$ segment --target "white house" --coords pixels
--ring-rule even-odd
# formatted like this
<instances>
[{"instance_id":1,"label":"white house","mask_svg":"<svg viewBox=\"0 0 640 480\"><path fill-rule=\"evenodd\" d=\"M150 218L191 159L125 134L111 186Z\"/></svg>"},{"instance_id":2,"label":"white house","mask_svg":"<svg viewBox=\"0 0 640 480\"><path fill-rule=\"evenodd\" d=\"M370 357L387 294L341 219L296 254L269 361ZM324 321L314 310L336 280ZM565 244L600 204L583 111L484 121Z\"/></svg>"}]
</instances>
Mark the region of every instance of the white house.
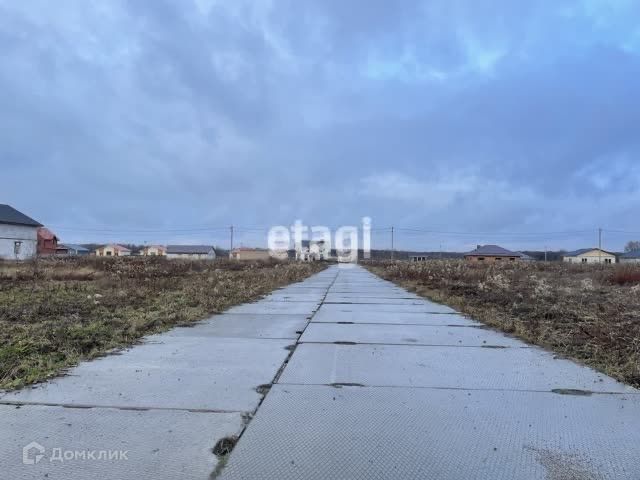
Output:
<instances>
[{"instance_id":1,"label":"white house","mask_svg":"<svg viewBox=\"0 0 640 480\"><path fill-rule=\"evenodd\" d=\"M180 258L183 259L191 259L198 260L196 259L210 260L216 258L216 253L213 246L205 245L168 245L166 248L166 257L170 259Z\"/></svg>"},{"instance_id":2,"label":"white house","mask_svg":"<svg viewBox=\"0 0 640 480\"><path fill-rule=\"evenodd\" d=\"M143 256L165 256L166 254L166 249L164 246L156 245L152 245L150 246L146 246L141 250L140 255Z\"/></svg>"},{"instance_id":3,"label":"white house","mask_svg":"<svg viewBox=\"0 0 640 480\"><path fill-rule=\"evenodd\" d=\"M563 261L569 263L592 264L596 263L609 264L616 264L616 254L597 248L586 248L567 253L563 255Z\"/></svg>"},{"instance_id":4,"label":"white house","mask_svg":"<svg viewBox=\"0 0 640 480\"><path fill-rule=\"evenodd\" d=\"M330 250L328 245L322 240L317 241L301 240L300 248L296 247L296 260L303 261L311 261L328 260L330 257Z\"/></svg>"},{"instance_id":5,"label":"white house","mask_svg":"<svg viewBox=\"0 0 640 480\"><path fill-rule=\"evenodd\" d=\"M120 256L131 256L131 250L123 246L115 244L111 244L100 247L95 250L95 256L109 256L113 257Z\"/></svg>"},{"instance_id":6,"label":"white house","mask_svg":"<svg viewBox=\"0 0 640 480\"><path fill-rule=\"evenodd\" d=\"M626 263L624 264L635 263L640 263L640 250L638 250L634 251L628 252L620 256L619 259L620 263Z\"/></svg>"},{"instance_id":7,"label":"white house","mask_svg":"<svg viewBox=\"0 0 640 480\"><path fill-rule=\"evenodd\" d=\"M4 259L21 260L29 259L35 257L37 253L37 231L41 224L10 206L4 204L0 204L0 258Z\"/></svg>"}]
</instances>

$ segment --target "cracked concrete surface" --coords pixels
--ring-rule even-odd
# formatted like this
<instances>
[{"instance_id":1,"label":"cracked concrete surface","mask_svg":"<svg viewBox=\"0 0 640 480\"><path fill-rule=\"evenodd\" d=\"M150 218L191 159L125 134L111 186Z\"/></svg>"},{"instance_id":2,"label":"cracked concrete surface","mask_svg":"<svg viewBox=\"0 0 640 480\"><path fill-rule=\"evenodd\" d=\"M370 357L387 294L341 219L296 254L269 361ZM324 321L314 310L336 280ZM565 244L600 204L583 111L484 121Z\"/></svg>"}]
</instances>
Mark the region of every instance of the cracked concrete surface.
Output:
<instances>
[{"instance_id":1,"label":"cracked concrete surface","mask_svg":"<svg viewBox=\"0 0 640 480\"><path fill-rule=\"evenodd\" d=\"M264 385L270 385L291 353L290 347L308 324L310 316L319 306L336 272L324 271L290 287L280 289L258 302L246 304L188 328L176 328L166 333L147 337L143 343L117 354L81 364L69 371L67 375L33 387L14 392L0 392L0 478L15 479L45 478L66 480L83 479L207 479L216 468L218 461L211 450L221 438L240 435L245 425L264 397ZM37 448L32 448L23 461L23 448L33 442L44 447L43 457L39 459ZM111 452L126 452L125 458L108 458ZM107 452L106 460L99 452Z\"/></svg>"},{"instance_id":2,"label":"cracked concrete surface","mask_svg":"<svg viewBox=\"0 0 640 480\"><path fill-rule=\"evenodd\" d=\"M284 369L240 439L221 474L222 479L452 479L546 479L553 480L640 479L640 392L590 369L486 328L446 307L422 300L356 266L331 267L335 279Z\"/></svg>"},{"instance_id":3,"label":"cracked concrete surface","mask_svg":"<svg viewBox=\"0 0 640 480\"><path fill-rule=\"evenodd\" d=\"M29 389L0 395L0 478L101 479L207 479L215 471L222 479L504 479L595 480L640 478L640 392L592 370L487 328L443 305L433 304L377 277L357 265L334 266L310 278L277 291L258 302L242 305L190 328L177 328L119 354L80 365L63 377ZM127 450L126 461L74 459L50 462L53 448L66 452ZM241 436L224 467L210 451L221 438ZM35 464L23 464L23 447L33 441L45 446L45 457ZM36 459L32 450L25 459Z\"/></svg>"}]
</instances>

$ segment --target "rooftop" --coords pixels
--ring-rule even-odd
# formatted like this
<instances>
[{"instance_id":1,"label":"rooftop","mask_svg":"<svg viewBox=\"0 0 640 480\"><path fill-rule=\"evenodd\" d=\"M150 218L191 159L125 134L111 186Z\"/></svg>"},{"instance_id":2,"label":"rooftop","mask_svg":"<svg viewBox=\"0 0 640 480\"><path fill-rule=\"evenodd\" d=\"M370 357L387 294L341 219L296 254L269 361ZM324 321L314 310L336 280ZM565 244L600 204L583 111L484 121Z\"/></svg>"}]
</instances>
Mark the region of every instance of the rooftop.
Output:
<instances>
[{"instance_id":1,"label":"rooftop","mask_svg":"<svg viewBox=\"0 0 640 480\"><path fill-rule=\"evenodd\" d=\"M5 204L0 204L0 223L5 224L21 225L37 227L41 227L42 224L22 213L10 206Z\"/></svg>"},{"instance_id":2,"label":"rooftop","mask_svg":"<svg viewBox=\"0 0 640 480\"><path fill-rule=\"evenodd\" d=\"M565 257L574 257L579 256L591 251L598 250L602 251L604 253L612 255L615 255L615 253L609 252L605 250L597 248L598 247L594 247L590 248L586 248L580 249L574 251L568 252L563 255Z\"/></svg>"},{"instance_id":3,"label":"rooftop","mask_svg":"<svg viewBox=\"0 0 640 480\"><path fill-rule=\"evenodd\" d=\"M520 257L523 255L520 253L511 251L497 245L483 245L470 252L466 253L465 256L492 256L497 257L501 256L508 257Z\"/></svg>"},{"instance_id":4,"label":"rooftop","mask_svg":"<svg viewBox=\"0 0 640 480\"><path fill-rule=\"evenodd\" d=\"M209 254L215 247L208 245L167 245L166 250L167 254Z\"/></svg>"}]
</instances>

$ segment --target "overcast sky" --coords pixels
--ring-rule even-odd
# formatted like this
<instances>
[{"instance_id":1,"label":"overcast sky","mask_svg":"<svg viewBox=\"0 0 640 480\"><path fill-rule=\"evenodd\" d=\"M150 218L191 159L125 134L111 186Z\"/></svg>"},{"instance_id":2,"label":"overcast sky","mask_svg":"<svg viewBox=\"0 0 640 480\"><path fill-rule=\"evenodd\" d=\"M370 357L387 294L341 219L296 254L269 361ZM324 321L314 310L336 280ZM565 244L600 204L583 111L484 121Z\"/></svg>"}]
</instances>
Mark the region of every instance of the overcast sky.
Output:
<instances>
[{"instance_id":1,"label":"overcast sky","mask_svg":"<svg viewBox=\"0 0 640 480\"><path fill-rule=\"evenodd\" d=\"M301 219L308 225L352 225L368 214L376 227L400 227L437 232L396 231L396 247L463 250L480 243L498 243L509 248L579 248L597 244L597 227L628 232L640 231L640 3L632 0L539 1L473 0L390 1L386 0L321 0L70 1L0 0L0 199L54 229L64 241L206 242L228 245L227 225L256 229ZM640 234L605 232L605 248L617 249ZM236 243L263 244L261 231L238 230ZM390 246L388 232L374 234L374 248Z\"/></svg>"}]
</instances>

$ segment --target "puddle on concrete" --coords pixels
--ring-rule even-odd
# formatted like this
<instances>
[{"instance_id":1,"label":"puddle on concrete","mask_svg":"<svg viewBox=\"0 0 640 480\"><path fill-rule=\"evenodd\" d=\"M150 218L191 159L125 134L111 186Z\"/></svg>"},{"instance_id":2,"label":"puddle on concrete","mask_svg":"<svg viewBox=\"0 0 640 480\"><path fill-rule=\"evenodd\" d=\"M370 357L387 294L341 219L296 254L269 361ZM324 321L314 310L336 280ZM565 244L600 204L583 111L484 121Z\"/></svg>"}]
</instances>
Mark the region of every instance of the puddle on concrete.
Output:
<instances>
[{"instance_id":1,"label":"puddle on concrete","mask_svg":"<svg viewBox=\"0 0 640 480\"><path fill-rule=\"evenodd\" d=\"M225 457L231 453L237 442L238 438L237 436L228 436L230 437L225 437L219 440L213 448L212 451L218 458Z\"/></svg>"},{"instance_id":2,"label":"puddle on concrete","mask_svg":"<svg viewBox=\"0 0 640 480\"><path fill-rule=\"evenodd\" d=\"M554 393L562 395L587 396L592 396L593 392L587 390L573 389L565 389L559 388L561 389L552 389L551 392Z\"/></svg>"}]
</instances>

